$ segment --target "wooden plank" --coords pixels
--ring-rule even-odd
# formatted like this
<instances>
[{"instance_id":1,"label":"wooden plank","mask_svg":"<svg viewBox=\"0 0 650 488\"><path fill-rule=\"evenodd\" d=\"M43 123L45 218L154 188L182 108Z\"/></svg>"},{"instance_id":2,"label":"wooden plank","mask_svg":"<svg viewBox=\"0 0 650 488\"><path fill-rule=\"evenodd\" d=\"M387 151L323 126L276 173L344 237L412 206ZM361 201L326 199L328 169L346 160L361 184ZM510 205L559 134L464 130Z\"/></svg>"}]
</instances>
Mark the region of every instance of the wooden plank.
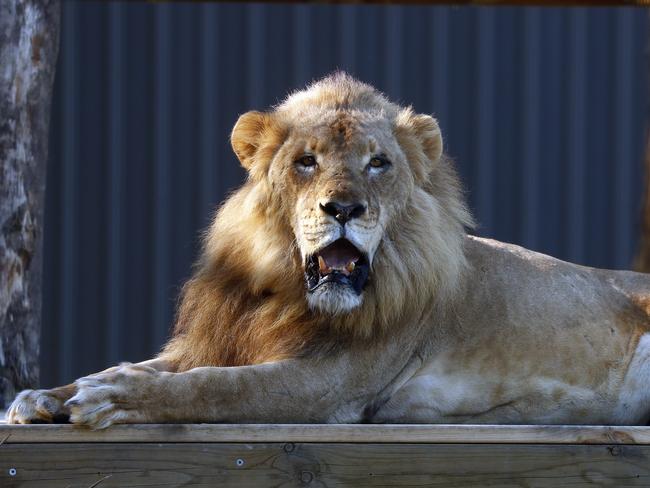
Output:
<instances>
[{"instance_id":1,"label":"wooden plank","mask_svg":"<svg viewBox=\"0 0 650 488\"><path fill-rule=\"evenodd\" d=\"M359 444L101 444L8 444L0 447L0 486L7 488L22 487L38 488L117 487L143 486L170 487L190 486L197 487L335 486L339 487L462 486L529 486L542 487L603 485L621 487L650 485L650 446L644 446L531 445Z\"/></svg>"},{"instance_id":2,"label":"wooden plank","mask_svg":"<svg viewBox=\"0 0 650 488\"><path fill-rule=\"evenodd\" d=\"M580 426L558 425L543 426L515 425L416 425L329 424L325 425L305 424L161 424L117 425L102 431L95 431L72 425L12 425L0 424L0 440L6 444L27 443L123 443L146 442L152 443L171 442L175 443L198 442L267 442L386 443L457 443L514 444L650 444L650 427L638 426Z\"/></svg>"}]
</instances>

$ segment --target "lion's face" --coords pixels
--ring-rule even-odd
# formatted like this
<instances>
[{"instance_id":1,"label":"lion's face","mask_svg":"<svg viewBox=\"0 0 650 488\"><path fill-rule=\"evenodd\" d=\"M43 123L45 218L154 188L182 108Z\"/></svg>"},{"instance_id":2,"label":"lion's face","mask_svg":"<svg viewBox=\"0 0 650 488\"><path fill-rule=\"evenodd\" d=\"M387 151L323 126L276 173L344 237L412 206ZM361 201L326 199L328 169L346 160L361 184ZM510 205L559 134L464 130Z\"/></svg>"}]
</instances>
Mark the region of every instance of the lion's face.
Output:
<instances>
[{"instance_id":1,"label":"lion's face","mask_svg":"<svg viewBox=\"0 0 650 488\"><path fill-rule=\"evenodd\" d=\"M369 86L357 83L346 88L360 93L341 93L322 83L292 96L272 113L249 112L241 117L233 132L232 141L235 151L253 179L268 191L273 204L287 219L300 257L307 301L312 309L331 314L348 312L360 306L369 284L385 278L377 275L377 260L389 229L401 226L401 221L409 219L407 208L413 204L411 197L415 189L425 185L434 163L441 158L442 142L438 126L434 119L391 104Z\"/></svg>"},{"instance_id":2,"label":"lion's face","mask_svg":"<svg viewBox=\"0 0 650 488\"><path fill-rule=\"evenodd\" d=\"M303 115L292 126L284 143L274 157L270 167L269 178L273 187L283 189L280 195L291 215L291 224L304 268L307 299L312 308L331 313L348 311L362 304L364 289L368 280L372 278L373 260L389 222L404 204L413 185L413 179L403 153L393 134L393 128L385 118L375 115L339 110L325 110L307 117Z\"/></svg>"}]
</instances>

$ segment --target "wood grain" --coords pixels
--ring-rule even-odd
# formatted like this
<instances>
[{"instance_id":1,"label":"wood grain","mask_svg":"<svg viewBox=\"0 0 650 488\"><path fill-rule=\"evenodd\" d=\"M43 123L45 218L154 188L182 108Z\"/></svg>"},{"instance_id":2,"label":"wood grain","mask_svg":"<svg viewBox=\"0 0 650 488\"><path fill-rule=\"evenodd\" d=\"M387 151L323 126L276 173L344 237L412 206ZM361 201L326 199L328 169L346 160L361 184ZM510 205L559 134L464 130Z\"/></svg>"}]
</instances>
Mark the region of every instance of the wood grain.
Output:
<instances>
[{"instance_id":1,"label":"wood grain","mask_svg":"<svg viewBox=\"0 0 650 488\"><path fill-rule=\"evenodd\" d=\"M263 487L272 486L357 487L444 486L448 487L523 486L614 486L650 486L650 446L559 445L375 444L283 444L279 443L245 444L172 444L74 444L7 444L0 447L0 487L69 488L152 486L161 487Z\"/></svg>"},{"instance_id":2,"label":"wood grain","mask_svg":"<svg viewBox=\"0 0 650 488\"><path fill-rule=\"evenodd\" d=\"M0 442L4 439L5 444L24 443L131 443L140 442L159 443L163 442L182 443L207 442L308 442L335 443L475 443L498 444L650 444L650 427L640 426L581 426L559 425L546 426L494 425L410 425L330 424L326 425L308 424L163 424L117 425L102 431L95 431L71 425L12 425L0 424Z\"/></svg>"},{"instance_id":3,"label":"wood grain","mask_svg":"<svg viewBox=\"0 0 650 488\"><path fill-rule=\"evenodd\" d=\"M576 426L440 425L272 425L201 424L162 425L116 425L104 431L94 431L69 425L0 425L0 487L94 488L143 486L160 487L267 487L312 486L316 487L487 486L616 486L650 486L650 427Z\"/></svg>"}]
</instances>

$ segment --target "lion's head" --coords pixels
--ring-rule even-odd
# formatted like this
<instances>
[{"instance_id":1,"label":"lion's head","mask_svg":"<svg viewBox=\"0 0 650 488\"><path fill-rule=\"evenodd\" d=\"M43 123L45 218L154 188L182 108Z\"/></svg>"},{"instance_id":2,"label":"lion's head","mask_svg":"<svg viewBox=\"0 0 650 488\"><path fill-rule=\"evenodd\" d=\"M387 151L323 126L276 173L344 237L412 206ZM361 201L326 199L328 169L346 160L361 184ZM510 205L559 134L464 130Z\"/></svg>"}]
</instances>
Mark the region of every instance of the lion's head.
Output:
<instances>
[{"instance_id":1,"label":"lion's head","mask_svg":"<svg viewBox=\"0 0 650 488\"><path fill-rule=\"evenodd\" d=\"M370 306L400 311L405 303L423 295L435 295L455 287L464 259L462 249L463 226L472 223L463 203L454 171L443 155L443 142L438 124L432 116L418 114L390 102L372 87L339 72L293 94L271 112L248 112L240 117L232 133L232 146L242 164L249 172L247 206L238 210L265 216L268 220L255 238L261 240L254 253L260 267L267 268L272 279L278 263L296 268L303 280L304 298L313 312L336 316L360 309L366 301ZM280 255L296 254L291 265ZM269 234L287 233L288 241ZM268 268L269 254L275 262Z\"/></svg>"},{"instance_id":2,"label":"lion's head","mask_svg":"<svg viewBox=\"0 0 650 488\"><path fill-rule=\"evenodd\" d=\"M344 74L334 74L292 95L270 112L247 112L237 121L232 134L232 147L249 174L247 182L223 203L207 233L203 255L194 277L185 285L172 340L164 347L163 356L181 370L208 365L245 365L292 357L314 348L335 346L342 340L366 339L417 320L428 308L453 293L466 262L463 250L464 226L471 224L454 170L442 153L442 140L436 120L390 102L375 89Z\"/></svg>"}]
</instances>

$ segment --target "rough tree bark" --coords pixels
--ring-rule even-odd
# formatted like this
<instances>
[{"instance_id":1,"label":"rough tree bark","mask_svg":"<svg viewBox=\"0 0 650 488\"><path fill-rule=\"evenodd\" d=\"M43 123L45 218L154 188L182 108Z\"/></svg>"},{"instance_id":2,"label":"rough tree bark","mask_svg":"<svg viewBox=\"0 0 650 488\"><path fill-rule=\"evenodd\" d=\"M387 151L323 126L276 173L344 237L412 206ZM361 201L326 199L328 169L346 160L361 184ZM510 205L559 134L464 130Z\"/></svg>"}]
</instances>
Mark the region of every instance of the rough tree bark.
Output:
<instances>
[{"instance_id":1,"label":"rough tree bark","mask_svg":"<svg viewBox=\"0 0 650 488\"><path fill-rule=\"evenodd\" d=\"M38 363L41 299L41 281L43 209L51 95L58 45L60 13L58 0L0 0L0 408L13 398L17 390L36 385L38 378Z\"/></svg>"}]
</instances>

